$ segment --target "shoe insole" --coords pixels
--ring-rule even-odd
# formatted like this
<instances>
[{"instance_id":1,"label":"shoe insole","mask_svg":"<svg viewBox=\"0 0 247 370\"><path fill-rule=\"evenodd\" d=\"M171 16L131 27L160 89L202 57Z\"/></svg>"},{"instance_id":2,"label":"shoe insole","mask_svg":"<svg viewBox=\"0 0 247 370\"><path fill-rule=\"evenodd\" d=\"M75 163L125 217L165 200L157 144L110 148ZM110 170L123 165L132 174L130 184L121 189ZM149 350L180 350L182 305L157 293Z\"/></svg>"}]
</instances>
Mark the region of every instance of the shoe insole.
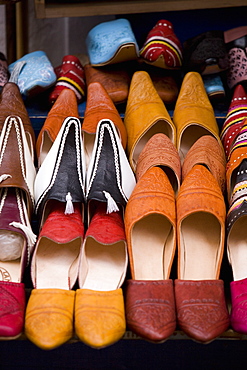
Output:
<instances>
[{"instance_id":1,"label":"shoe insole","mask_svg":"<svg viewBox=\"0 0 247 370\"><path fill-rule=\"evenodd\" d=\"M87 266L87 271L84 282L81 288L85 289L89 289L99 291L107 291L114 290L118 288L126 271L126 247L124 242L118 242L111 245L106 245L99 243L92 237L87 237L85 244L85 259ZM86 265L84 263L83 267L84 269Z\"/></svg>"},{"instance_id":2,"label":"shoe insole","mask_svg":"<svg viewBox=\"0 0 247 370\"><path fill-rule=\"evenodd\" d=\"M0 235L0 280L2 281L17 282L21 282L21 274L22 276L21 267L21 258L22 252L24 245L24 239L22 235L7 231L8 230L1 230Z\"/></svg>"},{"instance_id":3,"label":"shoe insole","mask_svg":"<svg viewBox=\"0 0 247 370\"><path fill-rule=\"evenodd\" d=\"M233 227L229 235L228 240L228 244L229 262L231 263L234 281L244 279L247 277L247 227L246 229L247 221L247 216L243 216L235 222Z\"/></svg>"},{"instance_id":4,"label":"shoe insole","mask_svg":"<svg viewBox=\"0 0 247 370\"><path fill-rule=\"evenodd\" d=\"M202 127L202 126L195 124L191 124L190 126L185 129L181 136L179 146L179 155L182 162L182 164L189 150L196 141L202 136L211 134L207 129Z\"/></svg>"},{"instance_id":5,"label":"shoe insole","mask_svg":"<svg viewBox=\"0 0 247 370\"><path fill-rule=\"evenodd\" d=\"M97 64L92 64L92 66L96 66L100 67L101 66L105 66L111 64L115 64L128 61L137 59L138 57L136 46L135 44L130 42L120 46L112 58L109 60L108 61Z\"/></svg>"},{"instance_id":6,"label":"shoe insole","mask_svg":"<svg viewBox=\"0 0 247 370\"><path fill-rule=\"evenodd\" d=\"M165 216L157 214L153 214L145 217L135 224L132 231L132 254L134 269L134 278L137 280L159 280L168 279L173 259L175 245L174 244L174 235L172 226L168 219Z\"/></svg>"},{"instance_id":7,"label":"shoe insole","mask_svg":"<svg viewBox=\"0 0 247 370\"><path fill-rule=\"evenodd\" d=\"M221 237L221 230L219 222L214 215L204 212L197 212L187 217L182 221L180 233L180 274L179 279L188 280L196 280L217 279L219 271L218 272L219 260L222 252L219 250Z\"/></svg>"},{"instance_id":8,"label":"shoe insole","mask_svg":"<svg viewBox=\"0 0 247 370\"><path fill-rule=\"evenodd\" d=\"M86 168L88 168L89 163L91 159L93 149L96 135L94 134L89 134L85 132L84 133L84 137L83 135L84 141L84 149L85 154Z\"/></svg>"},{"instance_id":9,"label":"shoe insole","mask_svg":"<svg viewBox=\"0 0 247 370\"><path fill-rule=\"evenodd\" d=\"M162 133L172 140L173 140L172 135L172 129L170 125L167 121L163 120L159 120L153 124L141 137L137 142L133 152L133 161L136 166L137 162L137 161L141 152L148 141L152 136L158 133Z\"/></svg>"},{"instance_id":10,"label":"shoe insole","mask_svg":"<svg viewBox=\"0 0 247 370\"><path fill-rule=\"evenodd\" d=\"M48 238L42 237L40 240L36 254L35 259L36 288L39 289L43 288L44 289L54 288L63 289L72 289L70 282L75 280L72 276L77 273L78 259L80 251L81 245L81 239L77 238L69 243L63 244L56 243Z\"/></svg>"}]
</instances>

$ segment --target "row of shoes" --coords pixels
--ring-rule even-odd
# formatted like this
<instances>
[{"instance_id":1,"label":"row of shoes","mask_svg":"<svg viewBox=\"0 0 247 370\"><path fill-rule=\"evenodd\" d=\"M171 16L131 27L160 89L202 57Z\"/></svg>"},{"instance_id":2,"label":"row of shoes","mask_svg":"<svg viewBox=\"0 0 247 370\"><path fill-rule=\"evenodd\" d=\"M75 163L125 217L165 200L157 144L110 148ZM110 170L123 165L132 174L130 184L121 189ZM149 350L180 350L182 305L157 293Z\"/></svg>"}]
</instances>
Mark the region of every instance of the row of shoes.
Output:
<instances>
[{"instance_id":1,"label":"row of shoes","mask_svg":"<svg viewBox=\"0 0 247 370\"><path fill-rule=\"evenodd\" d=\"M0 318L1 338L17 338L24 330L27 337L40 348L52 349L66 342L75 334L82 341L93 348L101 348L114 343L122 337L127 327L145 339L157 342L163 341L171 335L177 326L192 338L203 343L209 342L227 330L230 324L224 291L224 282L219 278L225 245L226 204L224 200L226 160L218 126L200 74L196 72L187 72L183 81L172 120L146 71L138 71L133 75L123 122L109 95L100 83L91 83L88 87L86 108L83 122L79 120L77 98L72 89L63 89L48 114L35 143L33 129L18 86L12 82L5 83L1 95L0 111L2 126L0 139L1 235L1 298L3 314ZM24 272L29 262L33 288L26 305ZM174 282L170 277L171 269L177 252L177 276ZM38 237L32 231L32 218L35 214L38 221ZM233 98L232 104L239 104L240 99ZM129 266L131 277L126 279Z\"/></svg>"},{"instance_id":2,"label":"row of shoes","mask_svg":"<svg viewBox=\"0 0 247 370\"><path fill-rule=\"evenodd\" d=\"M127 101L129 85L134 72L140 70L147 70L160 96L165 104L174 104L177 100L181 79L184 73L194 71L201 74L208 95L212 103L226 100L226 89L232 90L238 83L246 83L247 78L246 57L246 43L247 27L243 26L225 31L217 30L204 32L188 39L182 44L176 34L172 23L168 20L159 20L145 37L145 42L140 49L130 23L127 19L121 18L110 21L100 23L91 29L85 38L87 55L65 55L60 66L53 67L44 51L34 51L22 57L8 66L4 55L0 56L1 76L0 86L10 77L10 81L17 83L24 98L29 98L45 91L49 91L48 98L50 104L54 104L62 89L69 88L74 91L79 102L85 101L87 90L86 86L93 82L99 82L103 85L114 102L118 104Z\"/></svg>"}]
</instances>

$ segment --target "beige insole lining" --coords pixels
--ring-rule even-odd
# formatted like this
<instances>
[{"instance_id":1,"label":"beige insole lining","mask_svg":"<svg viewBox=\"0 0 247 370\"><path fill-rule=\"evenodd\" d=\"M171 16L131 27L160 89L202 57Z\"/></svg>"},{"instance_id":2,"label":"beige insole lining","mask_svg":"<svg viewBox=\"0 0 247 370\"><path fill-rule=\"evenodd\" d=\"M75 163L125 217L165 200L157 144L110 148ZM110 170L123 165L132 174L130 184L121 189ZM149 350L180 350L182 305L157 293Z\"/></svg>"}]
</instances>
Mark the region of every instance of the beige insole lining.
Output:
<instances>
[{"instance_id":1,"label":"beige insole lining","mask_svg":"<svg viewBox=\"0 0 247 370\"><path fill-rule=\"evenodd\" d=\"M247 276L247 227L246 229L247 216L243 216L235 222L233 227L229 234L228 241L228 245L229 261L231 264L233 273L233 277L234 281L239 280L245 279Z\"/></svg>"},{"instance_id":2,"label":"beige insole lining","mask_svg":"<svg viewBox=\"0 0 247 370\"><path fill-rule=\"evenodd\" d=\"M42 289L56 288L61 289L72 289L71 283L75 282L78 270L79 255L81 246L81 238L77 238L69 243L63 244L56 243L46 237L42 237L40 240L35 257L36 275L36 289Z\"/></svg>"},{"instance_id":3,"label":"beige insole lining","mask_svg":"<svg viewBox=\"0 0 247 370\"><path fill-rule=\"evenodd\" d=\"M169 278L170 271L173 260L175 246L174 241L174 234L172 226L168 219L164 216L159 214L151 214L138 221L134 226L132 232L132 254L134 269L134 278L137 280L161 280Z\"/></svg>"},{"instance_id":4,"label":"beige insole lining","mask_svg":"<svg viewBox=\"0 0 247 370\"><path fill-rule=\"evenodd\" d=\"M114 290L120 287L126 272L127 263L126 246L123 241L118 242L110 245L106 245L99 243L92 237L86 237L83 263L81 267L83 276L80 288L101 291L107 291Z\"/></svg>"},{"instance_id":5,"label":"beige insole lining","mask_svg":"<svg viewBox=\"0 0 247 370\"><path fill-rule=\"evenodd\" d=\"M0 244L2 259L0 259L0 281L18 282L17 283L21 282L22 273L21 268L21 257L24 246L24 239L22 235L18 234L5 230L1 230L0 235ZM5 258L9 260L3 260L5 256ZM13 259L10 258L12 254Z\"/></svg>"},{"instance_id":6,"label":"beige insole lining","mask_svg":"<svg viewBox=\"0 0 247 370\"><path fill-rule=\"evenodd\" d=\"M219 249L221 237L221 230L219 222L214 215L204 212L197 212L185 218L182 222L180 232L180 267L179 265L180 274L179 279L188 280L195 280L218 279L218 267L221 254Z\"/></svg>"}]
</instances>

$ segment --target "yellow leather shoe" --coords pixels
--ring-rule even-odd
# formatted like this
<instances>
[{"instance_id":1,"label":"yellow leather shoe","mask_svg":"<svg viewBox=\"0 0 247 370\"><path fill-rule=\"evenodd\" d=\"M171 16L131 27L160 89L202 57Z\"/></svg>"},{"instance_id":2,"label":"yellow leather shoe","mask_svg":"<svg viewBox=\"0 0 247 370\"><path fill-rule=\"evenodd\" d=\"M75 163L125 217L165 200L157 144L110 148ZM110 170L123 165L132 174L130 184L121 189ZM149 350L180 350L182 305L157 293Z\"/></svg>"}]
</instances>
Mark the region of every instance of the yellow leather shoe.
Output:
<instances>
[{"instance_id":1,"label":"yellow leather shoe","mask_svg":"<svg viewBox=\"0 0 247 370\"><path fill-rule=\"evenodd\" d=\"M124 121L127 131L127 135L128 139L127 144L127 152L132 169L135 171L138 158L144 146L153 135L158 133L162 133L168 136L175 145L176 136L175 127L167 110L163 102L157 92L148 73L144 71L139 71L134 73L131 81L127 103L126 111Z\"/></svg>"},{"instance_id":2,"label":"yellow leather shoe","mask_svg":"<svg viewBox=\"0 0 247 370\"><path fill-rule=\"evenodd\" d=\"M205 89L201 75L196 72L188 72L185 76L183 80L174 111L173 121L177 130L177 147L179 154L182 163L190 147L203 135L210 135L215 137L222 146L219 135L219 128L215 116L213 108L210 102Z\"/></svg>"},{"instance_id":3,"label":"yellow leather shoe","mask_svg":"<svg viewBox=\"0 0 247 370\"><path fill-rule=\"evenodd\" d=\"M27 338L40 348L47 350L56 348L69 340L73 335L73 324L74 304L75 292L61 289L33 289L26 308L25 327L25 331Z\"/></svg>"},{"instance_id":4,"label":"yellow leather shoe","mask_svg":"<svg viewBox=\"0 0 247 370\"><path fill-rule=\"evenodd\" d=\"M110 345L118 341L124 335L126 328L123 293L121 288L111 291L95 291L87 289L79 289L76 291L75 306L75 331L80 340L89 346L96 348L102 348Z\"/></svg>"}]
</instances>

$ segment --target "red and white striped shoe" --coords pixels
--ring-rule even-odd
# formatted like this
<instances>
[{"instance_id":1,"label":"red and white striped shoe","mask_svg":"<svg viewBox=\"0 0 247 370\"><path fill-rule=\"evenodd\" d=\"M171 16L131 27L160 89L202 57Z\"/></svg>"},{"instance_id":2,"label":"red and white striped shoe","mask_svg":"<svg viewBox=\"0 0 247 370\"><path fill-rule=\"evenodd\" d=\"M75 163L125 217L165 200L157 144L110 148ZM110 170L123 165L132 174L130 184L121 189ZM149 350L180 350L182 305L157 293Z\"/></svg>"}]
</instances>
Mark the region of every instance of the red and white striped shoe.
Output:
<instances>
[{"instance_id":1,"label":"red and white striped shoe","mask_svg":"<svg viewBox=\"0 0 247 370\"><path fill-rule=\"evenodd\" d=\"M175 34L173 29L173 25L169 21L165 20L159 20L156 24L148 34L145 42L143 46L140 51L140 56L146 63L151 64L158 67L166 69L177 69L181 68L182 64L182 46L179 40Z\"/></svg>"},{"instance_id":2,"label":"red and white striped shoe","mask_svg":"<svg viewBox=\"0 0 247 370\"><path fill-rule=\"evenodd\" d=\"M85 95L85 76L84 69L80 61L76 56L71 55L67 55L63 57L62 65L55 68L54 70L57 76L57 80L56 84L49 97L50 103L53 104L56 100L63 89L67 88L72 90L75 92L78 102L80 102L84 99Z\"/></svg>"}]
</instances>

